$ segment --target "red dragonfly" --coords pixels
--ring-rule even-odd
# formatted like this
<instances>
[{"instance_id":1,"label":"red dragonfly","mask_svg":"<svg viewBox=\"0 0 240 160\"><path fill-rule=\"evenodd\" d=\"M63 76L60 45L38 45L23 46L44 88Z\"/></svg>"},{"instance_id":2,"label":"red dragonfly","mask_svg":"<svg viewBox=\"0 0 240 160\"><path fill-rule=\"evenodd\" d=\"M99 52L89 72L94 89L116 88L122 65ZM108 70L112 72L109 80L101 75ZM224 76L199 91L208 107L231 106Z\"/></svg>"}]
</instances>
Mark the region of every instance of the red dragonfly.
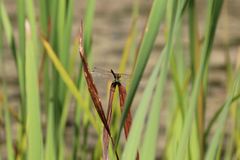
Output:
<instances>
[{"instance_id":1,"label":"red dragonfly","mask_svg":"<svg viewBox=\"0 0 240 160\"><path fill-rule=\"evenodd\" d=\"M107 115L107 120L108 126L111 126L112 113L112 109L113 99L116 87L118 87L119 95L119 97L121 112L123 112L124 108L125 99L127 94L126 91L126 89L122 84L120 80L122 78L128 79L129 77L129 75L127 74L117 73L112 70L112 69L109 71L95 67L92 73L102 73L102 76L109 76L109 75L113 76L114 79L111 84L109 97ZM106 129L104 129L103 136L103 140L104 144L103 149L103 158L104 160L108 160L109 159L108 155L109 137L109 136ZM126 119L124 127L125 137L127 138L129 133L132 121L132 117L131 112L129 112ZM139 158L139 153L137 153L136 158L138 160Z\"/></svg>"},{"instance_id":2,"label":"red dragonfly","mask_svg":"<svg viewBox=\"0 0 240 160\"><path fill-rule=\"evenodd\" d=\"M113 81L114 82L124 83L128 82L129 78L130 80L131 75L129 74L114 72L112 69L110 70L105 69L97 67L94 67L92 71L91 72L91 73L93 76L98 78L99 77L106 79L110 79L114 78Z\"/></svg>"},{"instance_id":3,"label":"red dragonfly","mask_svg":"<svg viewBox=\"0 0 240 160\"><path fill-rule=\"evenodd\" d=\"M105 117L105 115L101 101L99 96L98 91L93 81L92 75L90 71L89 72L88 64L84 56L83 39L83 24L81 23L80 31L79 44L79 54L82 61L85 80L86 80L88 88L90 94L96 110L103 123L104 126L103 131L103 140L104 144L103 149L103 159L105 160L109 160L108 155L109 137L113 145L113 148L115 148L115 144L110 131L110 127L112 115L112 106L113 98L116 87L118 87L121 111L123 111L124 104L126 96L126 91L125 87L121 84L120 79L122 75L111 70L111 74L113 75L114 79L114 80L111 85L109 99L107 115L107 117ZM125 135L127 139L128 135L130 128L132 119L131 114L130 112L129 112L126 119L124 127ZM114 150L117 159L119 159L119 157L117 151L118 150ZM139 159L139 154L137 154L136 159Z\"/></svg>"}]
</instances>

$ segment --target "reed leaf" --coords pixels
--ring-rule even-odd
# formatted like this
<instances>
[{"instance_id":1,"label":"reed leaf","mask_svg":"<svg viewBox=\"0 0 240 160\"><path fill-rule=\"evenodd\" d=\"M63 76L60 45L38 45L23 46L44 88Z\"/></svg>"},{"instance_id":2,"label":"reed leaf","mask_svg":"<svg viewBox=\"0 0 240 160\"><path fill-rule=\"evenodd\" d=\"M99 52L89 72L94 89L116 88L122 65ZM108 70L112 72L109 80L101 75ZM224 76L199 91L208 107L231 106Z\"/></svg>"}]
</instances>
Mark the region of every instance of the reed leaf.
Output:
<instances>
[{"instance_id":1,"label":"reed leaf","mask_svg":"<svg viewBox=\"0 0 240 160\"><path fill-rule=\"evenodd\" d=\"M7 146L7 156L9 160L14 160L14 155L13 140L11 124L11 120L10 116L9 109L8 101L6 96L7 94L6 89L6 85L3 85L4 92L2 106L4 107L5 127L6 138Z\"/></svg>"},{"instance_id":2,"label":"reed leaf","mask_svg":"<svg viewBox=\"0 0 240 160\"><path fill-rule=\"evenodd\" d=\"M215 33L219 15L221 10L222 1L220 0L213 0L209 2L208 17L208 21L206 29L205 36L206 39L203 46L201 57L199 72L196 76L196 78L194 82L193 88L190 100L189 105L188 111L186 115L186 120L183 127L182 134L181 138L180 139L179 145L176 156L180 159L184 159L186 154L187 147L188 145L190 132L192 124L192 120L195 112L196 110L197 102L197 98L199 94L200 85L203 78L203 76L207 66L213 43Z\"/></svg>"},{"instance_id":3,"label":"reed leaf","mask_svg":"<svg viewBox=\"0 0 240 160\"><path fill-rule=\"evenodd\" d=\"M47 52L46 52L57 70L70 91L76 99L77 101L80 105L80 107L82 107L85 112L87 117L89 117L90 122L92 123L96 130L98 130L98 126L95 120L95 119L92 114L86 103L87 102L83 100L82 96L79 92L76 86L73 82L64 68L59 60L56 56L56 55L47 41L43 39L42 41L45 48Z\"/></svg>"},{"instance_id":4,"label":"reed leaf","mask_svg":"<svg viewBox=\"0 0 240 160\"><path fill-rule=\"evenodd\" d=\"M26 82L26 96L27 118L27 127L26 127L28 139L28 159L32 159L41 160L43 157L43 143L42 138L41 119L40 104L39 89L37 73L36 51L34 47L34 44L32 32L31 33L32 26L26 20L26 26L25 24L26 32L26 64L25 68L26 78L25 76Z\"/></svg>"},{"instance_id":5,"label":"reed leaf","mask_svg":"<svg viewBox=\"0 0 240 160\"><path fill-rule=\"evenodd\" d=\"M153 2L152 7L147 24L139 52L139 54L133 76L128 93L128 95L126 99L125 105L123 113L119 130L116 143L117 142L118 143L122 129L123 129L124 123L128 113L138 86L145 68L147 62L149 57L156 38L159 29L160 23L163 17L165 10L166 1L160 0L156 0L154 1Z\"/></svg>"},{"instance_id":6,"label":"reed leaf","mask_svg":"<svg viewBox=\"0 0 240 160\"><path fill-rule=\"evenodd\" d=\"M160 56L159 59L148 81L147 85L145 89L142 97L143 97L140 102L137 110L134 117L131 129L129 135L128 139L125 145L123 154L122 158L128 160L134 159L136 155L137 151L137 147L138 148L141 141L141 134L145 124L145 118L147 115L147 113L148 107L146 107L150 102L152 93L153 93L155 85L155 81L157 78L160 70L161 60L162 60Z\"/></svg>"},{"instance_id":7,"label":"reed leaf","mask_svg":"<svg viewBox=\"0 0 240 160\"><path fill-rule=\"evenodd\" d=\"M84 49L87 57L91 52L92 36L93 21L94 21L95 6L96 0L88 0L87 2L87 6L84 19Z\"/></svg>"},{"instance_id":8,"label":"reed leaf","mask_svg":"<svg viewBox=\"0 0 240 160\"><path fill-rule=\"evenodd\" d=\"M219 115L218 119L216 123L217 124L217 128L215 132L206 155L206 160L216 159L217 157L219 145L221 143L225 124L226 122L230 107L231 107L232 99L234 99L234 95L235 97L237 93L238 93L240 77L240 72L238 72L235 82L228 98L220 114Z\"/></svg>"}]
</instances>

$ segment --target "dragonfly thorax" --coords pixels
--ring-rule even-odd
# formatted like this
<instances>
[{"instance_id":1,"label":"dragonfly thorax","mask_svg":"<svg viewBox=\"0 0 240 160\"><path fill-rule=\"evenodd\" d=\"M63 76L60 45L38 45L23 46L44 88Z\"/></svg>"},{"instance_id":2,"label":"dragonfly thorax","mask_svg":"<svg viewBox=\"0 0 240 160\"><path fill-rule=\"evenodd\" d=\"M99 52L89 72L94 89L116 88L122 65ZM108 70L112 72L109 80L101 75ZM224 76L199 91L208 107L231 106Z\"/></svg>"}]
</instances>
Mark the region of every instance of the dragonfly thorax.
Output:
<instances>
[{"instance_id":1,"label":"dragonfly thorax","mask_svg":"<svg viewBox=\"0 0 240 160\"><path fill-rule=\"evenodd\" d=\"M113 73L114 79L113 83L120 83L120 81L121 75L119 73L115 73L112 69L111 71L112 75Z\"/></svg>"}]
</instances>

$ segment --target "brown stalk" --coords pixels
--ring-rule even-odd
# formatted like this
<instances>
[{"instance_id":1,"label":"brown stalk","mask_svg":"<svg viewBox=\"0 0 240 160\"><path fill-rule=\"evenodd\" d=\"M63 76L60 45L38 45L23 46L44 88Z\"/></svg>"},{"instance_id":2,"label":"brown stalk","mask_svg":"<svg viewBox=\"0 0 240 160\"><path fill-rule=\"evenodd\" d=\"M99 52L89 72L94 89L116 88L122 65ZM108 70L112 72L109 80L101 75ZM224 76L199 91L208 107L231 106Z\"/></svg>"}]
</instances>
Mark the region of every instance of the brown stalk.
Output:
<instances>
[{"instance_id":1,"label":"brown stalk","mask_svg":"<svg viewBox=\"0 0 240 160\"><path fill-rule=\"evenodd\" d=\"M119 94L120 104L121 112L123 112L124 108L123 109L124 105L126 96L126 90L124 86L120 84L118 86L119 90ZM127 138L129 133L132 121L132 117L130 112L129 112L126 119L124 127L125 137Z\"/></svg>"},{"instance_id":2,"label":"brown stalk","mask_svg":"<svg viewBox=\"0 0 240 160\"><path fill-rule=\"evenodd\" d=\"M83 26L81 22L80 32L79 45L79 52L82 62L83 69L85 78L87 83L89 92L95 107L96 111L97 111L100 118L103 124L106 131L110 137L112 143L114 147L115 145L113 139L111 135L109 126L108 125L107 119L106 119L102 105L98 92L94 83L93 80L91 73L89 71L88 64L84 56L83 39ZM115 153L118 160L119 158L117 152L115 150Z\"/></svg>"},{"instance_id":3,"label":"brown stalk","mask_svg":"<svg viewBox=\"0 0 240 160\"><path fill-rule=\"evenodd\" d=\"M82 25L80 30L79 47L79 53L82 61L83 71L84 69L84 74L88 87L88 89L90 93L92 99L96 110L98 112L99 116L100 117L102 121L104 126L109 134L110 136L110 130L108 124L107 126L107 121L105 116L101 101L99 97L98 92L94 83L93 80L91 73L89 71L88 65L86 60L84 56L83 39L83 34Z\"/></svg>"},{"instance_id":4,"label":"brown stalk","mask_svg":"<svg viewBox=\"0 0 240 160\"><path fill-rule=\"evenodd\" d=\"M125 99L127 94L126 92L126 88L122 85L121 84L121 83L118 84L119 94L120 104L121 112L123 112L124 108ZM127 117L125 121L124 128L125 136L127 140L128 136L131 126L132 120L132 116L130 110L127 115ZM139 153L137 150L136 160L139 160Z\"/></svg>"},{"instance_id":5,"label":"brown stalk","mask_svg":"<svg viewBox=\"0 0 240 160\"><path fill-rule=\"evenodd\" d=\"M108 104L107 117L108 126L110 126L112 118L112 109L113 99L116 87L116 85L117 84L113 83L111 85L110 91ZM108 156L109 139L109 136L105 128L104 127L103 134L103 160L107 160L109 159Z\"/></svg>"}]
</instances>

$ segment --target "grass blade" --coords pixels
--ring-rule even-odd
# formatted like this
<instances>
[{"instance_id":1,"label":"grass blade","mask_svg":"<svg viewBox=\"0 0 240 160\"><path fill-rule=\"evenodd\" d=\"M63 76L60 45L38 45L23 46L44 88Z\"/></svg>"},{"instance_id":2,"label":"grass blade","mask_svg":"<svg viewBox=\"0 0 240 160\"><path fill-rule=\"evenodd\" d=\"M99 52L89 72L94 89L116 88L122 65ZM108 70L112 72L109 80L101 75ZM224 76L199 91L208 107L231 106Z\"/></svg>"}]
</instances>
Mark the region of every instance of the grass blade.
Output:
<instances>
[{"instance_id":1,"label":"grass blade","mask_svg":"<svg viewBox=\"0 0 240 160\"><path fill-rule=\"evenodd\" d=\"M153 99L152 107L150 111L149 118L144 139L142 150L142 158L145 159L154 159L156 152L156 148L158 133L159 125L160 123L159 116L160 118L161 100L162 100L164 87L167 76L169 64L170 62L170 58L173 51L173 48L175 44L175 36L178 35L179 28L182 20L182 16L184 12L184 10L188 1L186 0L187 1L182 1L178 4L176 13L176 17L174 23L170 26L170 30L169 35L167 40L166 51L162 58L163 58L162 62L161 71L158 83ZM172 23L174 18L172 14Z\"/></svg>"},{"instance_id":2,"label":"grass blade","mask_svg":"<svg viewBox=\"0 0 240 160\"><path fill-rule=\"evenodd\" d=\"M127 94L126 92L126 88L122 85L120 85L122 84L118 85L119 93L119 98L121 110L123 113L125 100ZM127 138L131 127L132 119L131 111L129 111L127 115L126 120L124 126L125 137Z\"/></svg>"},{"instance_id":3,"label":"grass blade","mask_svg":"<svg viewBox=\"0 0 240 160\"><path fill-rule=\"evenodd\" d=\"M140 143L141 139L141 135L145 122L145 118L147 114L148 107L146 107L150 102L151 98L155 85L155 81L157 78L160 70L161 60L162 60L161 57L163 56L160 56L155 68L154 69L149 79L145 90L142 97L144 97L140 102L134 118L127 142L126 142L122 158L126 160L133 160L137 152L137 149Z\"/></svg>"},{"instance_id":4,"label":"grass blade","mask_svg":"<svg viewBox=\"0 0 240 160\"><path fill-rule=\"evenodd\" d=\"M28 146L28 159L32 159L41 160L43 157L43 147L42 136L41 123L40 114L41 116L40 110L39 89L38 83L37 72L36 53L34 47L34 42L32 38L33 38L30 26L30 25L26 20L26 66L25 71L26 75L25 80L26 78L26 95L27 117L27 124Z\"/></svg>"},{"instance_id":5,"label":"grass blade","mask_svg":"<svg viewBox=\"0 0 240 160\"><path fill-rule=\"evenodd\" d=\"M25 6L23 0L18 0L17 2L18 18L18 22L19 40L18 47L19 45L17 56L16 54L17 60L17 65L19 81L21 97L21 117L23 121L24 125L26 122L26 111L25 92L25 67L25 40L25 19Z\"/></svg>"},{"instance_id":6,"label":"grass blade","mask_svg":"<svg viewBox=\"0 0 240 160\"><path fill-rule=\"evenodd\" d=\"M105 116L101 101L96 87L93 81L93 79L88 67L88 64L84 56L83 39L83 25L81 24L80 32L79 45L79 52L82 62L84 74L85 79L87 83L89 92L91 96L93 102L96 110L97 111L100 118L104 126L104 127L108 133L112 143L115 149L115 145L115 144L112 137L109 126L108 125L107 120ZM117 159L119 159L117 151L115 150L115 154Z\"/></svg>"},{"instance_id":7,"label":"grass blade","mask_svg":"<svg viewBox=\"0 0 240 160\"><path fill-rule=\"evenodd\" d=\"M112 117L112 109L113 99L116 87L117 86L113 83L112 82L110 89L109 99L108 104L107 117L107 121L109 128L110 128ZM109 159L108 152L109 140L109 136L107 131L104 127L103 132L103 160L107 160Z\"/></svg>"},{"instance_id":8,"label":"grass blade","mask_svg":"<svg viewBox=\"0 0 240 160\"><path fill-rule=\"evenodd\" d=\"M95 120L95 119L91 113L90 109L87 106L86 101L83 100L82 96L79 92L77 88L64 68L59 60L56 56L56 55L47 41L43 39L42 41L45 48L47 52L46 52L57 70L65 83L70 91L76 99L79 104L83 109L85 111L87 118L88 116L90 121L93 125L94 127L98 132L98 128L99 128Z\"/></svg>"},{"instance_id":9,"label":"grass blade","mask_svg":"<svg viewBox=\"0 0 240 160\"><path fill-rule=\"evenodd\" d=\"M38 43L39 44L37 36L38 34L37 30L36 17L34 10L35 9L34 5L34 1L32 0L26 0L24 4L25 4L26 10L26 15L29 21L31 27L32 41L34 42L33 44L35 51L36 52L38 53L39 51L39 47ZM38 58L39 55L38 55L37 53L35 57ZM36 64L38 64L37 62Z\"/></svg>"},{"instance_id":10,"label":"grass blade","mask_svg":"<svg viewBox=\"0 0 240 160\"><path fill-rule=\"evenodd\" d=\"M85 52L87 55L86 54L87 58L91 52L91 47L92 41L91 43L92 37L91 38L92 33L93 23L94 18L95 6L96 0L88 0L87 2L87 6L85 15L84 20L84 46Z\"/></svg>"},{"instance_id":11,"label":"grass blade","mask_svg":"<svg viewBox=\"0 0 240 160\"><path fill-rule=\"evenodd\" d=\"M211 141L208 151L206 155L206 160L209 160L216 159L216 157L218 152L219 144L221 140L221 136L222 137L224 132L223 132L225 124L228 114L230 106L231 106L232 100L236 94L239 88L240 74L240 72L238 72L235 83L232 90L231 94L228 99L226 103L223 108L222 112L220 113L219 118L217 122L217 126L218 126L212 139L212 143Z\"/></svg>"},{"instance_id":12,"label":"grass blade","mask_svg":"<svg viewBox=\"0 0 240 160\"><path fill-rule=\"evenodd\" d=\"M111 136L110 129L107 123L107 120L105 116L101 101L99 96L98 93L97 89L93 81L93 79L90 72L89 71L87 62L84 56L83 39L83 30L82 25L80 31L79 49L79 53L82 61L84 73L85 78L88 86L89 92L93 101L96 111L97 111L100 118L101 119L104 126L109 134L110 138Z\"/></svg>"},{"instance_id":13,"label":"grass blade","mask_svg":"<svg viewBox=\"0 0 240 160\"><path fill-rule=\"evenodd\" d=\"M223 104L215 113L212 118L209 122L208 127L207 125L206 129L204 137L207 139L209 136L210 130L211 132L212 127L216 122L219 117L219 116L223 110L223 109L226 104ZM231 103L231 104L233 103L240 98L240 94L236 95L236 96L232 98Z\"/></svg>"},{"instance_id":14,"label":"grass blade","mask_svg":"<svg viewBox=\"0 0 240 160\"><path fill-rule=\"evenodd\" d=\"M203 78L204 73L206 69L213 42L217 23L220 11L221 11L222 0L215 0L208 2L210 3L208 13L209 11L208 17L208 21L206 35L206 40L205 40L201 56L200 67L199 72L196 77L193 87L192 93L189 104L189 108L186 116L186 120L183 127L182 134L180 140L179 145L176 156L180 159L184 159L186 152L189 140L193 117L196 110L197 102L201 81Z\"/></svg>"},{"instance_id":15,"label":"grass blade","mask_svg":"<svg viewBox=\"0 0 240 160\"><path fill-rule=\"evenodd\" d=\"M122 129L123 129L124 123L131 106L133 98L135 94L141 78L145 67L149 57L154 43L159 29L160 23L163 17L165 11L166 1L162 0L155 0L153 3L152 7L148 21L145 31L141 46L139 52L139 56L137 60L136 66L133 74L133 78L130 85L128 96L127 96L125 105L119 130L116 143L117 142L118 143Z\"/></svg>"},{"instance_id":16,"label":"grass blade","mask_svg":"<svg viewBox=\"0 0 240 160\"><path fill-rule=\"evenodd\" d=\"M55 160L56 158L56 150L55 146L56 147L54 143L54 112L53 114L54 110L53 102L50 102L48 106L48 118L47 129L46 138L47 136L46 140L45 155L45 159L48 160Z\"/></svg>"},{"instance_id":17,"label":"grass blade","mask_svg":"<svg viewBox=\"0 0 240 160\"><path fill-rule=\"evenodd\" d=\"M13 55L16 61L16 46L13 34L13 30L11 26L10 19L9 21L9 16L7 14L5 6L3 3L3 2L0 1L0 5L1 9L0 8L1 14L1 19L3 27L5 31L7 41L10 46L12 50Z\"/></svg>"},{"instance_id":18,"label":"grass blade","mask_svg":"<svg viewBox=\"0 0 240 160\"><path fill-rule=\"evenodd\" d=\"M14 160L14 154L13 145L13 141L11 127L11 121L9 113L8 102L6 95L7 94L6 91L6 87L4 84L5 95L3 95L3 104L4 110L5 126L7 147L7 156L9 160Z\"/></svg>"}]
</instances>

